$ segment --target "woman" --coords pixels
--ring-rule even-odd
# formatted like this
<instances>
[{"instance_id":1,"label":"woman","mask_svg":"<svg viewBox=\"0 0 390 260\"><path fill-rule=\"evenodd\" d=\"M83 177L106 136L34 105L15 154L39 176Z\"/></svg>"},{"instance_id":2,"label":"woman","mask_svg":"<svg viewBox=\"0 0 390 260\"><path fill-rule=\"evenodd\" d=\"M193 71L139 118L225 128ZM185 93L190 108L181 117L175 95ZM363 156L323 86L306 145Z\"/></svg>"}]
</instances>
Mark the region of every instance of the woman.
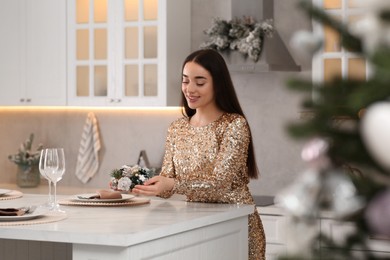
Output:
<instances>
[{"instance_id":1,"label":"woman","mask_svg":"<svg viewBox=\"0 0 390 260\"><path fill-rule=\"evenodd\" d=\"M136 185L132 191L137 194L167 198L176 193L186 195L188 201L199 202L255 204L248 188L249 178L258 178L258 173L250 129L239 103L234 88L228 69L224 60L218 52L209 49L195 51L185 59L182 69L182 91L183 117L173 122L169 128L166 143L166 149L161 174L150 179L143 185ZM256 210L249 217L249 259L265 259L265 236L259 215Z\"/></svg>"}]
</instances>

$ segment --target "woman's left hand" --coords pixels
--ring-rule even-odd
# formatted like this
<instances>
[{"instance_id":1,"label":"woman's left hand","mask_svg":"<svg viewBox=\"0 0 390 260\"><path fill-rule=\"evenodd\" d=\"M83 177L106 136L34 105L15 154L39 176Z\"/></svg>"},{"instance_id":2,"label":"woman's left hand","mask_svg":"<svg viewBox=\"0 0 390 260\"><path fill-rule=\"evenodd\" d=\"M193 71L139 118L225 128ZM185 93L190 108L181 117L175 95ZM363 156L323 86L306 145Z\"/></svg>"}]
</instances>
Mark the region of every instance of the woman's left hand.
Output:
<instances>
[{"instance_id":1,"label":"woman's left hand","mask_svg":"<svg viewBox=\"0 0 390 260\"><path fill-rule=\"evenodd\" d=\"M163 192L165 191L172 190L174 186L174 180L175 179L162 176L155 176L148 180L142 185L137 185L132 189L132 193L149 196L155 196L159 195Z\"/></svg>"}]
</instances>

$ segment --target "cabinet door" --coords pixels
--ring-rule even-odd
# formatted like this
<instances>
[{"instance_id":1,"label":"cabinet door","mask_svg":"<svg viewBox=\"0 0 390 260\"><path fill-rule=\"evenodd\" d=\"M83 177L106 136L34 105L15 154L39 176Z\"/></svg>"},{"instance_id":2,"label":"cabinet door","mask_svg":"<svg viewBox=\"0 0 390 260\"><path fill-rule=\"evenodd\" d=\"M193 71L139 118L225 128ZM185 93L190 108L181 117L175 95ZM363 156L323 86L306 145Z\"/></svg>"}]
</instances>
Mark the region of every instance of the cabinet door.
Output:
<instances>
[{"instance_id":1,"label":"cabinet door","mask_svg":"<svg viewBox=\"0 0 390 260\"><path fill-rule=\"evenodd\" d=\"M163 1L153 0L71 0L68 7L69 11L69 68L69 103L73 105L96 105L121 106L125 105L134 106L145 104L144 99L154 99L158 96L157 87L157 65L158 5Z\"/></svg>"},{"instance_id":2,"label":"cabinet door","mask_svg":"<svg viewBox=\"0 0 390 260\"><path fill-rule=\"evenodd\" d=\"M66 1L60 0L35 0L25 2L26 6L25 51L25 98L30 101L31 105L66 105Z\"/></svg>"},{"instance_id":3,"label":"cabinet door","mask_svg":"<svg viewBox=\"0 0 390 260\"><path fill-rule=\"evenodd\" d=\"M321 232L330 237L334 241L338 244L344 241L348 234L355 233L356 227L353 223L345 222L346 221L341 222L336 220L330 219L321 219ZM383 237L378 237L372 236L366 241L369 248L373 255L378 256L390 256L390 245L389 240ZM356 247L351 250L359 256L359 251L363 249ZM331 250L335 248L333 248L326 248ZM361 259L360 256L355 259ZM324 245L321 246L324 247Z\"/></svg>"},{"instance_id":4,"label":"cabinet door","mask_svg":"<svg viewBox=\"0 0 390 260\"><path fill-rule=\"evenodd\" d=\"M22 0L14 0L10 1L4 0L0 0L0 33L1 37L0 46L0 89L1 93L0 98L0 105L4 105L17 104L22 96L23 95L21 87L22 85L22 79L21 75L22 71L22 52L23 40L21 32L22 20Z\"/></svg>"},{"instance_id":5,"label":"cabinet door","mask_svg":"<svg viewBox=\"0 0 390 260\"><path fill-rule=\"evenodd\" d=\"M180 80L180 74L181 62L190 51L190 0L69 0L68 5L68 100L68 104L73 105L134 106L165 106L174 95L180 97ZM169 86L175 88L173 95L168 94L168 83L173 77L175 82ZM179 100L174 104L179 106Z\"/></svg>"},{"instance_id":6,"label":"cabinet door","mask_svg":"<svg viewBox=\"0 0 390 260\"><path fill-rule=\"evenodd\" d=\"M22 0L7 1L3 0L0 3L0 34L2 39L0 42L0 89L2 94L0 97L0 105L65 105L66 99L66 8L65 1L59 0L36 0L32 1Z\"/></svg>"},{"instance_id":7,"label":"cabinet door","mask_svg":"<svg viewBox=\"0 0 390 260\"><path fill-rule=\"evenodd\" d=\"M114 7L119 0L70 0L68 2L68 100L68 104L73 105L105 105L108 99L114 99L112 87L116 86L114 85L112 72L113 68L111 64L113 63L112 54L110 54L108 49L109 45L108 40L114 38L115 36L113 27L114 23L110 23L108 13L115 11ZM115 39L109 44L115 43Z\"/></svg>"}]
</instances>

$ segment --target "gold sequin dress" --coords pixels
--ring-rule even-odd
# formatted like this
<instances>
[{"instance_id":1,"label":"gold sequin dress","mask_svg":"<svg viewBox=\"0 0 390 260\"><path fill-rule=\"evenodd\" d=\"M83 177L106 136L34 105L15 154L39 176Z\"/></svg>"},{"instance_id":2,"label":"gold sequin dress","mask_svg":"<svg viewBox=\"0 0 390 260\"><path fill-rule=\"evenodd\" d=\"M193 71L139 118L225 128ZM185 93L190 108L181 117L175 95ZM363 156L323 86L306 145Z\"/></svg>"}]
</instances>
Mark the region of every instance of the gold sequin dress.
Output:
<instances>
[{"instance_id":1,"label":"gold sequin dress","mask_svg":"<svg viewBox=\"0 0 390 260\"><path fill-rule=\"evenodd\" d=\"M159 196L167 198L175 193L186 195L188 201L195 202L228 203L255 204L247 186L249 182L246 164L248 147L250 138L249 128L245 118L237 114L225 113L217 120L205 126L197 127L190 125L188 118L184 117L176 120L169 126L166 142L165 153L161 175L175 179L174 189ZM265 237L262 222L256 209L253 214L249 215L248 227L249 237L249 260L265 260Z\"/></svg>"}]
</instances>

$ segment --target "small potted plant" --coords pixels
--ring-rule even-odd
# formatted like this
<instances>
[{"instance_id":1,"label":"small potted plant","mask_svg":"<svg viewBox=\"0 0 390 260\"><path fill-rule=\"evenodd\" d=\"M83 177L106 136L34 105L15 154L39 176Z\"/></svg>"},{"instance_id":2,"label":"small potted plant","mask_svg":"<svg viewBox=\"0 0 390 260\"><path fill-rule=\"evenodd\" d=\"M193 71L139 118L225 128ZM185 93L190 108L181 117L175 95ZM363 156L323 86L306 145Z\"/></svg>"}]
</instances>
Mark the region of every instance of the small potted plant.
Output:
<instances>
[{"instance_id":1,"label":"small potted plant","mask_svg":"<svg viewBox=\"0 0 390 260\"><path fill-rule=\"evenodd\" d=\"M40 177L39 170L38 166L40 157L40 152L44 146L40 143L35 151L32 151L32 145L34 137L34 134L31 133L28 139L23 142L19 148L17 154L9 155L8 158L18 166L17 177L17 185L20 187L35 187L39 185L40 181Z\"/></svg>"}]
</instances>

